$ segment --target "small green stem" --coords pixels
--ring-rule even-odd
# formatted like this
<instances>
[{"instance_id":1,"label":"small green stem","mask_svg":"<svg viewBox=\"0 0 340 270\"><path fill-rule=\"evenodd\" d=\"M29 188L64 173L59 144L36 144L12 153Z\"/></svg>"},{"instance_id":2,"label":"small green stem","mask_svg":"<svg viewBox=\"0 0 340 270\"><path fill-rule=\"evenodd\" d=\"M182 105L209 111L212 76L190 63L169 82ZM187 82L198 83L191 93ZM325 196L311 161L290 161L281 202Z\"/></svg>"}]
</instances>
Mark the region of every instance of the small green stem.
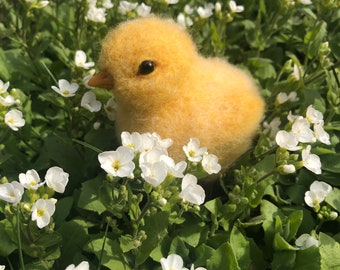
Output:
<instances>
[{"instance_id":1,"label":"small green stem","mask_svg":"<svg viewBox=\"0 0 340 270\"><path fill-rule=\"evenodd\" d=\"M262 181L268 177L272 175L276 172L276 169L273 169L273 170L264 175L258 179L256 181L257 185L258 184Z\"/></svg>"},{"instance_id":2,"label":"small green stem","mask_svg":"<svg viewBox=\"0 0 340 270\"><path fill-rule=\"evenodd\" d=\"M21 268L23 270L25 270L24 258L23 258L21 238L20 222L20 215L19 206L17 209L17 225L18 247L19 256Z\"/></svg>"},{"instance_id":3,"label":"small green stem","mask_svg":"<svg viewBox=\"0 0 340 270\"><path fill-rule=\"evenodd\" d=\"M105 246L106 241L108 232L109 224L107 221L105 232L104 237L104 238L100 254L99 261L97 268L97 270L100 270L101 268L101 264L104 252Z\"/></svg>"}]
</instances>

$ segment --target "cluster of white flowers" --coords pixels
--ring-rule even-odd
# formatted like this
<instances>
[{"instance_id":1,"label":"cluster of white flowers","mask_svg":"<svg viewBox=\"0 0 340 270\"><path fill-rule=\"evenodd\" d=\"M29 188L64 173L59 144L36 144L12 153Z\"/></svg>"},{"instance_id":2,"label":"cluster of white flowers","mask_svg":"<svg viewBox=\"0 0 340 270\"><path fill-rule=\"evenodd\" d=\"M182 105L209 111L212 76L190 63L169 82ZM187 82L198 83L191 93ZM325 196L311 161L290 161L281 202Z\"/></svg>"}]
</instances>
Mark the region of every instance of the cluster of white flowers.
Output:
<instances>
[{"instance_id":1,"label":"cluster of white flowers","mask_svg":"<svg viewBox=\"0 0 340 270\"><path fill-rule=\"evenodd\" d=\"M20 101L15 99L8 91L8 90L10 83L8 82L4 83L1 79L0 82L0 109L6 111L6 112L4 116L4 120L5 124L13 130L17 132L21 126L22 128L25 124L25 121L23 117L23 115L21 111L17 109L11 109L7 111L7 107L8 108L16 104L20 103ZM14 89L12 89L12 92L17 91Z\"/></svg>"},{"instance_id":2,"label":"cluster of white flowers","mask_svg":"<svg viewBox=\"0 0 340 270\"><path fill-rule=\"evenodd\" d=\"M60 79L58 82L58 86L50 86L54 91L60 95L67 98L75 96L79 88L79 84L74 82L70 82L64 79ZM100 111L102 107L102 103L98 100L95 93L91 91L86 91L82 97L80 104L80 106L86 109L91 112L96 112ZM87 58L86 53L82 50L77 50L75 54L74 62L77 67L87 70L94 66L94 61L87 62ZM110 98L104 106L104 108L108 117L111 121L115 121L115 114L116 104L113 98ZM96 70L92 69L88 71L88 75L83 78L83 82L85 87L92 90L92 87L88 86L88 82L95 72Z\"/></svg>"},{"instance_id":3,"label":"cluster of white flowers","mask_svg":"<svg viewBox=\"0 0 340 270\"><path fill-rule=\"evenodd\" d=\"M171 254L166 257L168 258L162 258L160 261L162 269L163 270L206 270L206 268L202 267L195 268L193 263L190 268L190 269L184 267L184 263L182 257L176 254Z\"/></svg>"},{"instance_id":4,"label":"cluster of white flowers","mask_svg":"<svg viewBox=\"0 0 340 270\"><path fill-rule=\"evenodd\" d=\"M152 186L156 187L162 184L167 177L176 178L182 178L182 190L180 194L181 198L189 202L200 205L204 202L205 196L203 188L197 184L197 180L196 176L189 174L184 174L188 164L184 160L177 163L168 155L167 149L172 145L172 139L161 139L159 135L155 133L146 133L142 134L135 132L131 133L127 132L122 132L121 136L122 146L118 147L116 151L110 151L102 152L97 156L102 168L109 174L115 177L123 177L134 178L134 171L136 167L134 160L138 159L138 166L141 170L141 177ZM189 162L197 163L200 162L204 170L209 174L218 173L221 169L216 156L207 153L205 148L200 148L198 139L190 139L190 142L183 149Z\"/></svg>"},{"instance_id":5,"label":"cluster of white flowers","mask_svg":"<svg viewBox=\"0 0 340 270\"><path fill-rule=\"evenodd\" d=\"M325 131L323 127L324 123L323 116L321 112L315 109L311 105L307 108L306 117L292 115L290 111L288 118L291 124L291 131L281 130L276 133L275 141L280 147L288 150L289 151L295 151L302 150L302 163L304 167L316 174L321 174L321 165L320 158L315 154L310 153L312 144L318 141L325 144L330 145L330 139L329 134ZM288 164L284 166L287 170L286 173L291 173L295 172L295 168L293 164ZM313 130L311 129L311 125L313 125Z\"/></svg>"},{"instance_id":6,"label":"cluster of white flowers","mask_svg":"<svg viewBox=\"0 0 340 270\"><path fill-rule=\"evenodd\" d=\"M106 21L106 11L107 9L111 9L114 5L112 4L111 0L106 0L102 1L102 7L97 7L97 0L87 0L88 4L88 10L86 15L86 19L93 22L100 23L105 23Z\"/></svg>"},{"instance_id":7,"label":"cluster of white flowers","mask_svg":"<svg viewBox=\"0 0 340 270\"><path fill-rule=\"evenodd\" d=\"M128 1L120 1L118 8L119 13L123 14L121 15L126 15L131 12L136 12L136 14L140 17L147 17L151 15L151 6L149 6L142 2L141 4L136 3L132 3Z\"/></svg>"},{"instance_id":8,"label":"cluster of white flowers","mask_svg":"<svg viewBox=\"0 0 340 270\"><path fill-rule=\"evenodd\" d=\"M24 173L19 174L19 181L13 181L8 183L0 184L0 199L12 204L16 205L21 202L25 189L30 190L36 190L40 187L45 184L50 188L59 193L63 193L67 184L69 180L69 174L63 171L63 169L55 166L48 169L45 176L45 181L42 183L39 174L33 169L28 171ZM40 198L36 200L31 208L32 215L31 216L32 220L37 222L37 226L40 228L47 226L50 222L51 217L55 211L55 205L57 200L53 198L45 199Z\"/></svg>"}]
</instances>

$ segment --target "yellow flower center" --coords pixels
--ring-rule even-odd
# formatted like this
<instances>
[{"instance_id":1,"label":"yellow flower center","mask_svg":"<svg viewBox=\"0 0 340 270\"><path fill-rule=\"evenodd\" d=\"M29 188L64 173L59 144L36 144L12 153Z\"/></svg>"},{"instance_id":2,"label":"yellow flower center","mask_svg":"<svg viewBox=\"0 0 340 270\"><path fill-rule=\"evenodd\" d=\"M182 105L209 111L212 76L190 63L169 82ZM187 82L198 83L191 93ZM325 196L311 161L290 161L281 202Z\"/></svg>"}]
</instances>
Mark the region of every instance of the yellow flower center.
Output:
<instances>
[{"instance_id":1,"label":"yellow flower center","mask_svg":"<svg viewBox=\"0 0 340 270\"><path fill-rule=\"evenodd\" d=\"M45 211L42 209L38 209L37 211L37 215L38 217L42 217L43 216Z\"/></svg>"},{"instance_id":2,"label":"yellow flower center","mask_svg":"<svg viewBox=\"0 0 340 270\"><path fill-rule=\"evenodd\" d=\"M196 151L190 150L188 153L190 157L194 157L196 153L194 152Z\"/></svg>"},{"instance_id":3,"label":"yellow flower center","mask_svg":"<svg viewBox=\"0 0 340 270\"><path fill-rule=\"evenodd\" d=\"M119 170L121 166L121 164L119 160L116 160L112 162L112 166L115 171Z\"/></svg>"},{"instance_id":4,"label":"yellow flower center","mask_svg":"<svg viewBox=\"0 0 340 270\"><path fill-rule=\"evenodd\" d=\"M316 199L315 198L312 202L314 206L317 206L319 203L320 202Z\"/></svg>"},{"instance_id":5,"label":"yellow flower center","mask_svg":"<svg viewBox=\"0 0 340 270\"><path fill-rule=\"evenodd\" d=\"M68 90L63 90L62 93L64 95L69 95L71 92Z\"/></svg>"},{"instance_id":6,"label":"yellow flower center","mask_svg":"<svg viewBox=\"0 0 340 270\"><path fill-rule=\"evenodd\" d=\"M15 122L13 118L9 118L11 119L7 119L7 122L10 124L14 124Z\"/></svg>"}]
</instances>

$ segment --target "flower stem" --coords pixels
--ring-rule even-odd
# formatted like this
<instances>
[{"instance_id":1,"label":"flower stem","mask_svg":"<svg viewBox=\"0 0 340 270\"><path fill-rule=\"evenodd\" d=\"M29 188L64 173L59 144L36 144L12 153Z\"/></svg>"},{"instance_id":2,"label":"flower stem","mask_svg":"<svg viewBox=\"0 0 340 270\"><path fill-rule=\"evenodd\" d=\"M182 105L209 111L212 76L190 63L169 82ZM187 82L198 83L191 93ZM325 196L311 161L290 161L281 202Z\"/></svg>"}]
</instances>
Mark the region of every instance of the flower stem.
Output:
<instances>
[{"instance_id":1,"label":"flower stem","mask_svg":"<svg viewBox=\"0 0 340 270\"><path fill-rule=\"evenodd\" d=\"M19 256L21 268L23 270L25 270L24 258L23 257L21 241L21 237L20 222L19 223L20 218L20 214L19 207L17 209L17 225L18 247Z\"/></svg>"},{"instance_id":2,"label":"flower stem","mask_svg":"<svg viewBox=\"0 0 340 270\"><path fill-rule=\"evenodd\" d=\"M109 221L108 223L107 221L106 226L103 242L100 254L98 266L97 265L97 270L100 270L101 268L101 264L102 260L105 247L105 245L107 237L109 225Z\"/></svg>"}]
</instances>

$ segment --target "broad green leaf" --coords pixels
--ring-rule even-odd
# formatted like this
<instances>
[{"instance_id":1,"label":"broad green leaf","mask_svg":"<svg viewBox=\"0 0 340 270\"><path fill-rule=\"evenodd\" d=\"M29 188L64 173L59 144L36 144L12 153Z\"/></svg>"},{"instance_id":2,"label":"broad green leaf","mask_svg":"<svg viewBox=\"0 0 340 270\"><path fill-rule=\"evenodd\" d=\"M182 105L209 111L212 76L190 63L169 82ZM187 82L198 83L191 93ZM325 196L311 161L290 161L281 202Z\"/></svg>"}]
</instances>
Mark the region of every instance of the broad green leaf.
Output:
<instances>
[{"instance_id":1,"label":"broad green leaf","mask_svg":"<svg viewBox=\"0 0 340 270\"><path fill-rule=\"evenodd\" d=\"M326 234L320 232L319 237L319 241L320 247L319 247L321 258L321 270L338 269L340 268L340 244L337 242L331 237Z\"/></svg>"},{"instance_id":2,"label":"broad green leaf","mask_svg":"<svg viewBox=\"0 0 340 270\"><path fill-rule=\"evenodd\" d=\"M333 154L329 155L324 155L320 157L322 165L322 169L331 172L336 173L340 173L340 161L339 163L340 158L340 154Z\"/></svg>"},{"instance_id":3,"label":"broad green leaf","mask_svg":"<svg viewBox=\"0 0 340 270\"><path fill-rule=\"evenodd\" d=\"M249 269L250 265L251 265L250 250L250 245L249 241L246 236L244 236L240 230L235 226L234 226L231 232L230 239L230 244L233 250L239 266L242 269Z\"/></svg>"},{"instance_id":4,"label":"broad green leaf","mask_svg":"<svg viewBox=\"0 0 340 270\"><path fill-rule=\"evenodd\" d=\"M274 253L274 256L272 261L271 268L273 270L292 270L296 269L294 268L296 257L296 252L294 251L290 251L284 250L286 251L278 251Z\"/></svg>"},{"instance_id":5,"label":"broad green leaf","mask_svg":"<svg viewBox=\"0 0 340 270\"><path fill-rule=\"evenodd\" d=\"M8 235L5 230L5 223L9 222L6 220L1 220L0 223L0 237L1 241L0 248L0 256L6 257L6 256L10 255L13 251L17 249L17 245L14 243L13 242Z\"/></svg>"},{"instance_id":6,"label":"broad green leaf","mask_svg":"<svg viewBox=\"0 0 340 270\"><path fill-rule=\"evenodd\" d=\"M96 212L99 214L103 213L107 209L105 205L99 200L98 189L100 179L96 178L95 179L89 180L83 183L82 186L78 202L78 206L81 208L92 211Z\"/></svg>"},{"instance_id":7,"label":"broad green leaf","mask_svg":"<svg viewBox=\"0 0 340 270\"><path fill-rule=\"evenodd\" d=\"M57 227L61 225L65 220L70 213L74 201L73 197L65 197L57 201L56 208L56 210L53 216L54 220L55 223Z\"/></svg>"},{"instance_id":8,"label":"broad green leaf","mask_svg":"<svg viewBox=\"0 0 340 270\"><path fill-rule=\"evenodd\" d=\"M286 231L285 234L285 239L288 241L290 241L295 237L298 230L300 226L303 219L303 211L301 210L297 211L295 211L289 215L286 221L286 228L289 228L289 231Z\"/></svg>"},{"instance_id":9,"label":"broad green leaf","mask_svg":"<svg viewBox=\"0 0 340 270\"><path fill-rule=\"evenodd\" d=\"M207 269L212 270L219 270L224 269L229 270L241 270L241 269L238 264L235 254L230 244L229 243L225 243L219 247L214 253L212 257L207 261Z\"/></svg>"},{"instance_id":10,"label":"broad green leaf","mask_svg":"<svg viewBox=\"0 0 340 270\"><path fill-rule=\"evenodd\" d=\"M89 242L85 248L86 251L90 252L95 254L99 261L101 258L101 265L105 266L110 269L121 270L129 270L131 269L127 263L119 244L117 240L113 240L108 238L105 240L105 244L103 247L104 238L99 238L101 239L96 239ZM101 257L102 254L102 259Z\"/></svg>"},{"instance_id":11,"label":"broad green leaf","mask_svg":"<svg viewBox=\"0 0 340 270\"><path fill-rule=\"evenodd\" d=\"M189 250L186 246L184 241L180 238L176 236L172 241L170 246L169 253L170 254L178 254L182 256L184 258L188 257L189 253Z\"/></svg>"},{"instance_id":12,"label":"broad green leaf","mask_svg":"<svg viewBox=\"0 0 340 270\"><path fill-rule=\"evenodd\" d=\"M200 222L199 220L195 220L191 219L192 223L184 223L185 226L177 231L177 235L184 241L188 244L193 247L196 247L199 243L202 236L206 236L208 228L206 227L204 222Z\"/></svg>"},{"instance_id":13,"label":"broad green leaf","mask_svg":"<svg viewBox=\"0 0 340 270\"><path fill-rule=\"evenodd\" d=\"M277 233L275 233L273 244L274 250L280 251L287 250L292 250L290 251L298 250L298 248L294 247L287 242L280 234L278 231Z\"/></svg>"},{"instance_id":14,"label":"broad green leaf","mask_svg":"<svg viewBox=\"0 0 340 270\"><path fill-rule=\"evenodd\" d=\"M340 189L334 188L333 189L327 196L326 195L325 201L330 205L338 212L340 212Z\"/></svg>"},{"instance_id":15,"label":"broad green leaf","mask_svg":"<svg viewBox=\"0 0 340 270\"><path fill-rule=\"evenodd\" d=\"M146 217L144 221L145 225L140 229L145 231L147 237L145 241L143 241L139 249L138 257L136 259L137 264L141 264L149 257L152 250L161 243L166 234L169 221L169 212L157 212L156 214Z\"/></svg>"},{"instance_id":16,"label":"broad green leaf","mask_svg":"<svg viewBox=\"0 0 340 270\"><path fill-rule=\"evenodd\" d=\"M294 270L306 270L304 269L313 270L319 270L321 265L320 262L320 255L319 248L315 246L312 246L304 250L300 250L296 252L296 258L295 263Z\"/></svg>"},{"instance_id":17,"label":"broad green leaf","mask_svg":"<svg viewBox=\"0 0 340 270\"><path fill-rule=\"evenodd\" d=\"M131 235L122 235L119 239L120 247L124 253L125 253L135 248L134 241Z\"/></svg>"}]
</instances>

